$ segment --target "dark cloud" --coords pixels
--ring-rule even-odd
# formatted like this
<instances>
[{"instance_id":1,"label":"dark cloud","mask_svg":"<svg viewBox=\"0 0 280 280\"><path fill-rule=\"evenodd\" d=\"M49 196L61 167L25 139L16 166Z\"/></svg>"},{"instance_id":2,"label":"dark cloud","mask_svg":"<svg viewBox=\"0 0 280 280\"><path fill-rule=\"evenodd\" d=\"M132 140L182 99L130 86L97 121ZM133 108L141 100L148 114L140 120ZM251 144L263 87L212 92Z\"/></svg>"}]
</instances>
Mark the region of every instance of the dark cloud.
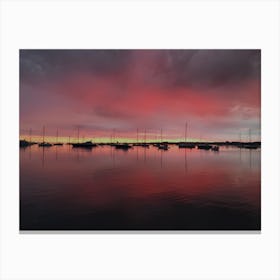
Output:
<instances>
[{"instance_id":1,"label":"dark cloud","mask_svg":"<svg viewBox=\"0 0 280 280\"><path fill-rule=\"evenodd\" d=\"M22 82L53 82L69 76L69 74L84 73L94 76L112 76L121 74L125 76L134 75L142 85L151 85L170 88L176 87L189 88L214 88L229 85L239 84L252 79L260 79L260 50L20 50L20 70Z\"/></svg>"},{"instance_id":2,"label":"dark cloud","mask_svg":"<svg viewBox=\"0 0 280 280\"><path fill-rule=\"evenodd\" d=\"M130 50L20 50L20 66L21 82L52 82L68 76L69 74L82 73L86 73L99 76L102 75L113 75L124 69L129 64Z\"/></svg>"},{"instance_id":3,"label":"dark cloud","mask_svg":"<svg viewBox=\"0 0 280 280\"><path fill-rule=\"evenodd\" d=\"M252 79L260 80L260 71L261 55L260 50L199 50L193 51L173 50L167 52L165 67L161 73L165 79L166 83L169 87L208 88L214 88L227 85L229 86L242 83Z\"/></svg>"}]
</instances>

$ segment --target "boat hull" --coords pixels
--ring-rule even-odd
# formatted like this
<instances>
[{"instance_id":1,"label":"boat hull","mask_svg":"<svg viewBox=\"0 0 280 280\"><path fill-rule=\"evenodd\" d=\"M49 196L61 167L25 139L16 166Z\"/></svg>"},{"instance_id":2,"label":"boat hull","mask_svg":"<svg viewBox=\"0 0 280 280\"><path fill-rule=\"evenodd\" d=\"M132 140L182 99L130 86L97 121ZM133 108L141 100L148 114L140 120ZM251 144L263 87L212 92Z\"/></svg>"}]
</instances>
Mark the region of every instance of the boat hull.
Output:
<instances>
[{"instance_id":1,"label":"boat hull","mask_svg":"<svg viewBox=\"0 0 280 280\"><path fill-rule=\"evenodd\" d=\"M187 148L191 149L195 148L195 144L187 143L179 143L178 146L180 148Z\"/></svg>"},{"instance_id":2,"label":"boat hull","mask_svg":"<svg viewBox=\"0 0 280 280\"><path fill-rule=\"evenodd\" d=\"M90 142L87 142L83 143L73 143L72 146L74 148L83 148L90 149L94 147L97 147L97 144Z\"/></svg>"}]
</instances>

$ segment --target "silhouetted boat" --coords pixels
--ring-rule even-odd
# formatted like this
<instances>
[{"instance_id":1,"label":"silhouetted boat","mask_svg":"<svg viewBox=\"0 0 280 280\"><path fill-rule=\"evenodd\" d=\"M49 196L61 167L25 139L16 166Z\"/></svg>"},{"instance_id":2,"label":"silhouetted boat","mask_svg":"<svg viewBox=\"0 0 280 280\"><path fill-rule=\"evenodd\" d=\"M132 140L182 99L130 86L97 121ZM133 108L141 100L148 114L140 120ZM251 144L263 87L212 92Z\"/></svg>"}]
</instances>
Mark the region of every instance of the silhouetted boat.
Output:
<instances>
[{"instance_id":1,"label":"silhouetted boat","mask_svg":"<svg viewBox=\"0 0 280 280\"><path fill-rule=\"evenodd\" d=\"M127 150L131 148L132 148L132 146L126 143L122 143L124 144L116 144L115 147L117 149Z\"/></svg>"},{"instance_id":2,"label":"silhouetted boat","mask_svg":"<svg viewBox=\"0 0 280 280\"><path fill-rule=\"evenodd\" d=\"M53 145L51 144L47 142L46 143L44 137L45 139L45 126L43 126L43 142L39 143L38 146L41 147L50 147Z\"/></svg>"},{"instance_id":3,"label":"silhouetted boat","mask_svg":"<svg viewBox=\"0 0 280 280\"><path fill-rule=\"evenodd\" d=\"M260 142L251 142L251 129L249 129L249 142L247 143L243 143L242 147L248 149L256 149L260 147Z\"/></svg>"},{"instance_id":4,"label":"silhouetted boat","mask_svg":"<svg viewBox=\"0 0 280 280\"><path fill-rule=\"evenodd\" d=\"M86 141L88 142L78 143L72 143L72 147L75 148L92 148L97 146L97 144L90 142L92 141Z\"/></svg>"},{"instance_id":5,"label":"silhouetted boat","mask_svg":"<svg viewBox=\"0 0 280 280\"><path fill-rule=\"evenodd\" d=\"M136 139L136 143L131 144L134 146L141 146L141 143L139 143L138 128L137 127L137 134Z\"/></svg>"},{"instance_id":6,"label":"silhouetted boat","mask_svg":"<svg viewBox=\"0 0 280 280\"><path fill-rule=\"evenodd\" d=\"M197 147L198 149L209 150L213 147L212 146L208 144L198 144Z\"/></svg>"},{"instance_id":7,"label":"silhouetted boat","mask_svg":"<svg viewBox=\"0 0 280 280\"><path fill-rule=\"evenodd\" d=\"M181 142L177 144L179 148L191 148L189 149L195 148L195 144L187 142L187 134L188 124L186 121L185 128L185 138L184 142Z\"/></svg>"},{"instance_id":8,"label":"silhouetted boat","mask_svg":"<svg viewBox=\"0 0 280 280\"><path fill-rule=\"evenodd\" d=\"M31 137L32 133L32 129L30 129L29 132L29 141L28 141L24 139L25 140L20 140L19 146L22 148L28 147L32 145L37 144L37 143L32 141Z\"/></svg>"},{"instance_id":9,"label":"silhouetted boat","mask_svg":"<svg viewBox=\"0 0 280 280\"><path fill-rule=\"evenodd\" d=\"M163 142L162 133L162 128L160 131L160 143L156 143L155 145L159 148L157 149L163 150L167 150L169 149L168 142Z\"/></svg>"},{"instance_id":10,"label":"silhouetted boat","mask_svg":"<svg viewBox=\"0 0 280 280\"><path fill-rule=\"evenodd\" d=\"M50 147L53 145L51 143L43 142L41 143L39 143L38 146L41 147Z\"/></svg>"},{"instance_id":11,"label":"silhouetted boat","mask_svg":"<svg viewBox=\"0 0 280 280\"><path fill-rule=\"evenodd\" d=\"M146 129L145 127L144 136L144 143L141 143L141 147L149 148L149 144L146 143Z\"/></svg>"},{"instance_id":12,"label":"silhouetted boat","mask_svg":"<svg viewBox=\"0 0 280 280\"><path fill-rule=\"evenodd\" d=\"M191 143L187 143L183 142L182 143L178 143L178 147L181 148L188 148L192 149L195 148L195 144Z\"/></svg>"},{"instance_id":13,"label":"silhouetted boat","mask_svg":"<svg viewBox=\"0 0 280 280\"><path fill-rule=\"evenodd\" d=\"M249 143L247 144L243 144L243 146L241 147L248 149L256 149L260 147L258 144L254 143Z\"/></svg>"},{"instance_id":14,"label":"silhouetted boat","mask_svg":"<svg viewBox=\"0 0 280 280\"><path fill-rule=\"evenodd\" d=\"M63 146L63 143L59 143L58 140L58 130L57 128L56 139L56 143L52 144L55 146Z\"/></svg>"},{"instance_id":15,"label":"silhouetted boat","mask_svg":"<svg viewBox=\"0 0 280 280\"><path fill-rule=\"evenodd\" d=\"M145 143L142 143L137 146L139 146L149 148L149 144Z\"/></svg>"},{"instance_id":16,"label":"silhouetted boat","mask_svg":"<svg viewBox=\"0 0 280 280\"><path fill-rule=\"evenodd\" d=\"M27 147L32 145L34 143L29 142L25 140L20 140L20 144L19 142L21 148L22 147Z\"/></svg>"},{"instance_id":17,"label":"silhouetted boat","mask_svg":"<svg viewBox=\"0 0 280 280\"><path fill-rule=\"evenodd\" d=\"M136 138L137 140L136 139L137 142L132 144L132 146L137 146L142 147L149 148L150 145L146 143L146 130L145 128L144 137L144 142L140 143L138 141L139 141L138 132L138 127L137 129L137 138Z\"/></svg>"},{"instance_id":18,"label":"silhouetted boat","mask_svg":"<svg viewBox=\"0 0 280 280\"><path fill-rule=\"evenodd\" d=\"M243 143L239 142L237 142L233 144L235 146L239 148L243 148Z\"/></svg>"},{"instance_id":19,"label":"silhouetted boat","mask_svg":"<svg viewBox=\"0 0 280 280\"><path fill-rule=\"evenodd\" d=\"M159 146L158 144L158 149L164 150L168 150L169 148L168 144L160 144Z\"/></svg>"},{"instance_id":20,"label":"silhouetted boat","mask_svg":"<svg viewBox=\"0 0 280 280\"><path fill-rule=\"evenodd\" d=\"M117 143L109 143L106 145L112 146L113 147L117 145Z\"/></svg>"},{"instance_id":21,"label":"silhouetted boat","mask_svg":"<svg viewBox=\"0 0 280 280\"><path fill-rule=\"evenodd\" d=\"M219 146L212 146L211 150L214 151L219 151Z\"/></svg>"}]
</instances>

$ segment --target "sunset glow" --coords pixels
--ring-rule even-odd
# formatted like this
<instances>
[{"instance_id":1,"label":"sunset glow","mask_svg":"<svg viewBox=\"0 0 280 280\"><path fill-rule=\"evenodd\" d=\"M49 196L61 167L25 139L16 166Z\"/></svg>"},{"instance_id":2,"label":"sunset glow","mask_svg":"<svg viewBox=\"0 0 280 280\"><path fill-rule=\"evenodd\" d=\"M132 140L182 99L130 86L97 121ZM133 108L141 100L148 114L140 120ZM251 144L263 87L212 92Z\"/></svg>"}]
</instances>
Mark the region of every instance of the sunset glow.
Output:
<instances>
[{"instance_id":1,"label":"sunset glow","mask_svg":"<svg viewBox=\"0 0 280 280\"><path fill-rule=\"evenodd\" d=\"M20 50L20 139L27 139L31 136L33 141L41 141L43 124L46 129L46 140L52 142L59 141L63 142L78 141L77 131L79 127L79 139L103 142L117 141L122 142L137 142L137 128L139 142L144 141L144 132L146 128L146 141L159 141L161 128L163 132L162 138L167 141L180 141L184 139L186 121L188 125L187 141L234 141L239 140L241 135L243 141L248 141L248 132L250 128L252 140L260 141L260 50L94 50Z\"/></svg>"}]
</instances>

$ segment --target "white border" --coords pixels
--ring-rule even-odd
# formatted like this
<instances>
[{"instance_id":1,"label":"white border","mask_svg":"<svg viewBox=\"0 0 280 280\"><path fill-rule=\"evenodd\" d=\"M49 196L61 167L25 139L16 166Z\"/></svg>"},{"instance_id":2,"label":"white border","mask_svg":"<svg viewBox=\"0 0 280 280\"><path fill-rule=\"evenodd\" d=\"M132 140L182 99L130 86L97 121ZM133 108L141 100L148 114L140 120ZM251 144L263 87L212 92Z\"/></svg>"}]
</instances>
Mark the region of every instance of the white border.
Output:
<instances>
[{"instance_id":1,"label":"white border","mask_svg":"<svg viewBox=\"0 0 280 280\"><path fill-rule=\"evenodd\" d=\"M180 279L279 279L279 221L279 123L279 2L271 1L130 1L29 1L1 1L1 136L1 183L0 204L1 210L0 279ZM261 234L151 234L19 234L18 227L18 84L18 52L19 48L195 48L262 48L262 230Z\"/></svg>"}]
</instances>

